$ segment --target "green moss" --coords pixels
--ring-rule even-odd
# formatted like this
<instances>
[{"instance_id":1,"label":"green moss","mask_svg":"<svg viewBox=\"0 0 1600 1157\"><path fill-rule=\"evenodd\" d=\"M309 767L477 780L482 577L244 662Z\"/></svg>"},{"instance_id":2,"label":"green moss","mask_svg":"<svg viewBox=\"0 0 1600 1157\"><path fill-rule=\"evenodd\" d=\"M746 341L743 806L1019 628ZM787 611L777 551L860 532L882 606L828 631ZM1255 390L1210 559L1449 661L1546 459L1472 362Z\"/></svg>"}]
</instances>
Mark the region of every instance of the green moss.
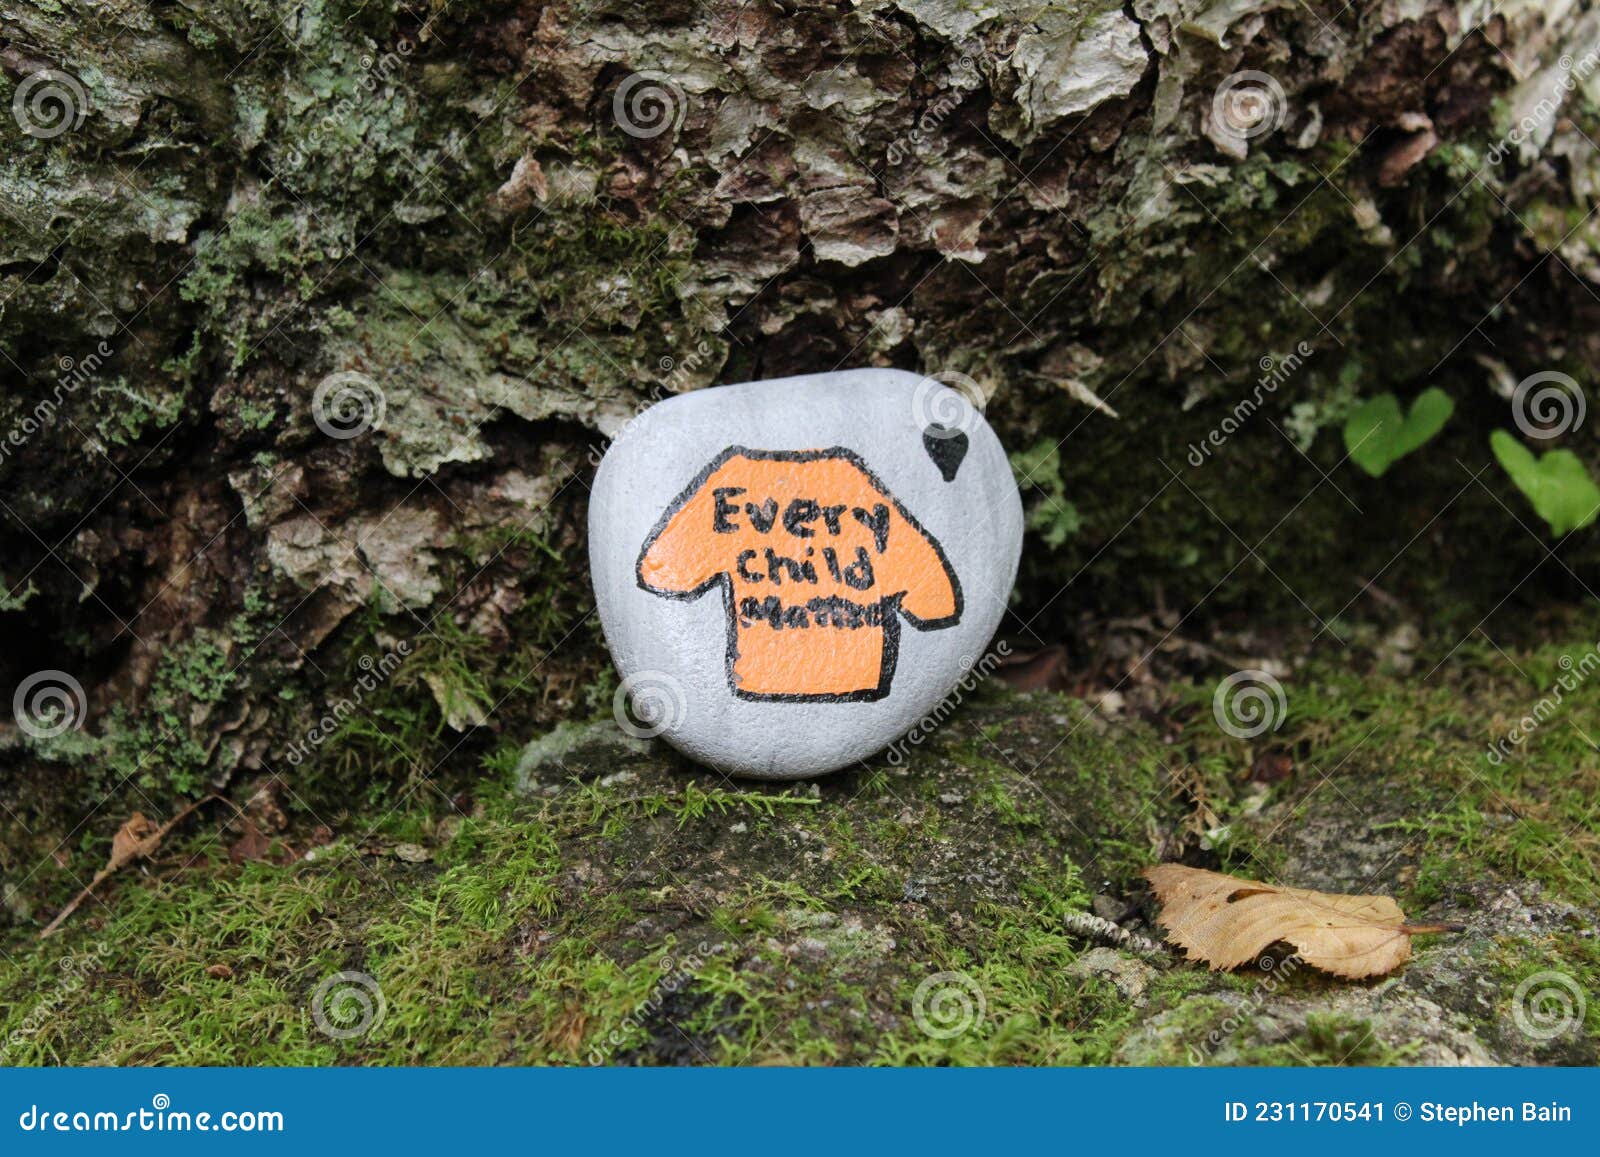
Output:
<instances>
[{"instance_id":1,"label":"green moss","mask_svg":"<svg viewBox=\"0 0 1600 1157\"><path fill-rule=\"evenodd\" d=\"M1427 1055L1414 1020L1391 1025L1384 1010L1405 1001L1301 969L1268 992L1258 974L1214 974L1182 962L1143 964L1139 1003L1080 964L1086 947L1061 924L1099 894L1138 895L1137 869L1174 843L1191 803L1173 793L1176 767L1196 772L1220 823L1234 831L1219 863L1244 873L1366 883L1369 846L1383 848L1381 879L1414 919L1467 919L1514 888L1557 922L1419 941L1405 984L1476 1025L1484 1047L1514 1057L1582 1061L1583 1036L1532 1044L1511 1025L1511 994L1521 979L1554 970L1591 992L1600 982L1600 955L1579 933L1597 867L1587 818L1600 766L1583 735L1600 733L1593 697L1573 694L1499 764L1486 755L1494 733L1522 716L1583 651L1549 644L1502 659L1490 644L1466 643L1437 680L1356 662L1337 644L1284 680L1289 713L1263 743L1292 757L1288 780L1247 784L1256 749L1209 726L1211 682L1168 688L1171 716L1189 721L1176 745L1140 721L1107 726L1070 699L983 692L900 765L883 763L806 786L726 784L600 726L571 728L519 758L512 742L486 748L467 799L439 768L413 781L404 807L346 797L332 844L306 847L310 818L276 838L273 863L229 864L216 814L177 833L147 874L123 873L43 947L21 926L4 934L0 1035L16 1033L8 1061L220 1063L1113 1063L1411 1063ZM348 1040L325 1035L311 1013L319 987L341 971L369 975L385 999L382 1023ZM187 652L160 681L171 703L207 703L224 684L216 642ZM63 955L90 960L80 984L57 986ZM79 853L85 873L106 851L97 839ZM352 749L376 753L377 737L351 732ZM405 750L438 740L400 731Z\"/></svg>"},{"instance_id":2,"label":"green moss","mask_svg":"<svg viewBox=\"0 0 1600 1157\"><path fill-rule=\"evenodd\" d=\"M238 421L246 428L261 431L271 428L275 420L277 412L274 407L253 402L247 400L241 404L237 412Z\"/></svg>"},{"instance_id":3,"label":"green moss","mask_svg":"<svg viewBox=\"0 0 1600 1157\"><path fill-rule=\"evenodd\" d=\"M957 877L928 877L928 853L948 839L969 840L1002 796L999 765L984 765L972 785L978 811L951 825L937 796L875 771L871 795L836 782L818 794L781 788L737 790L651 770L649 782L575 783L541 803L482 786L472 817L440 816L426 788L420 806L347 823L355 834L287 867L226 864L213 838L189 837L180 875L147 890L133 877L120 878L62 937L69 952L105 942L110 955L81 989L66 995L50 1027L28 1037L19 1061L67 1056L216 1063L247 1057L267 1064L427 1058L447 1063L594 1059L664 1061L682 1050L694 1061L814 1061L912 1056L1074 1059L1109 1055L1109 1038L1091 1047L1084 1038L1116 1015L1103 984L1066 982L1056 974L1074 951L1058 929L1060 913L1087 901L1077 866L1049 847L1000 851L1005 862L1026 863L1024 889L1004 904L978 900ZM885 1016L906 1017L901 998L921 980L918 962L975 966L993 1008L981 1036L933 1049L909 1020L893 1035L864 1031ZM321 980L342 970L368 973L382 987L387 1011L383 1025L349 1045L325 1037L310 1020L310 1002ZM736 839L771 850L769 871L747 860L730 876L691 884L670 865L706 840ZM958 931L903 909L914 882L970 913ZM618 888L573 887L573 871L625 871L654 863L658 869ZM54 944L0 982L0 994L35 987L52 963ZM382 853L395 840L434 848L428 864L406 864ZM660 959L687 952L696 960L663 989ZM966 778L936 755L919 777ZM825 851L802 871L792 855L809 845ZM194 1026L186 1035L160 1022L173 1015ZM1018 812L1015 823L1037 830L1044 820ZM919 799L914 821L900 815L906 798ZM680 913L665 930L650 912ZM1073 995L1070 1014L1055 1007L1062 994Z\"/></svg>"},{"instance_id":4,"label":"green moss","mask_svg":"<svg viewBox=\"0 0 1600 1157\"><path fill-rule=\"evenodd\" d=\"M1394 1064L1402 1062L1410 1050L1385 1048L1377 1038L1369 1021L1332 1014L1314 1014L1307 1018L1304 1039L1304 1058L1300 1063L1363 1066Z\"/></svg>"},{"instance_id":5,"label":"green moss","mask_svg":"<svg viewBox=\"0 0 1600 1157\"><path fill-rule=\"evenodd\" d=\"M135 712L119 705L113 712L103 749L106 768L102 775L108 786L132 781L162 797L194 795L204 790L211 756L193 724L221 703L239 678L234 657L237 644L234 637L217 632L199 632L196 637L166 653L158 667L144 709Z\"/></svg>"}]
</instances>

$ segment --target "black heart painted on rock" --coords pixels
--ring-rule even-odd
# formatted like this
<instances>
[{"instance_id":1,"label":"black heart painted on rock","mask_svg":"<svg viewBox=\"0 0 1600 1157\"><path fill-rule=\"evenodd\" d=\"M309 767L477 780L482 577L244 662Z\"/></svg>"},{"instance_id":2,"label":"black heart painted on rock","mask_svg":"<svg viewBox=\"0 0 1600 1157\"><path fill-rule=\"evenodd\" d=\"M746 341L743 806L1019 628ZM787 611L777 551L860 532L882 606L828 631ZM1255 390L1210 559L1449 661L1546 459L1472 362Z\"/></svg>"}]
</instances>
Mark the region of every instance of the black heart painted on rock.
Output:
<instances>
[{"instance_id":1,"label":"black heart painted on rock","mask_svg":"<svg viewBox=\"0 0 1600 1157\"><path fill-rule=\"evenodd\" d=\"M953 481L968 451L969 443L967 435L959 429L953 430L935 422L923 432L923 442L926 452L939 470L944 481Z\"/></svg>"}]
</instances>

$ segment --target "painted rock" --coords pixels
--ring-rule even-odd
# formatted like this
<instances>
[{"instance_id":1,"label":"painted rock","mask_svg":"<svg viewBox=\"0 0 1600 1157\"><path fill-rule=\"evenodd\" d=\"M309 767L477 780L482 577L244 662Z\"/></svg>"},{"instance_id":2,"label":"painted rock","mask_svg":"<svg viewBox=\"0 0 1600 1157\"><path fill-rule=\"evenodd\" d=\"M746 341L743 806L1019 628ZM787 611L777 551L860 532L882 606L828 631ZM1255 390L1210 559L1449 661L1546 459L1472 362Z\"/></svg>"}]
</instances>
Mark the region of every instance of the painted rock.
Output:
<instances>
[{"instance_id":1,"label":"painted rock","mask_svg":"<svg viewBox=\"0 0 1600 1157\"><path fill-rule=\"evenodd\" d=\"M1004 611L1017 569L1023 528L1021 503L1005 452L983 417L963 395L930 378L894 370L855 370L705 389L659 402L630 422L613 442L597 472L589 513L591 569L602 627L622 681L616 701L618 722L634 736L660 735L693 759L729 773L767 779L807 778L856 763L907 733L978 666Z\"/></svg>"}]
</instances>

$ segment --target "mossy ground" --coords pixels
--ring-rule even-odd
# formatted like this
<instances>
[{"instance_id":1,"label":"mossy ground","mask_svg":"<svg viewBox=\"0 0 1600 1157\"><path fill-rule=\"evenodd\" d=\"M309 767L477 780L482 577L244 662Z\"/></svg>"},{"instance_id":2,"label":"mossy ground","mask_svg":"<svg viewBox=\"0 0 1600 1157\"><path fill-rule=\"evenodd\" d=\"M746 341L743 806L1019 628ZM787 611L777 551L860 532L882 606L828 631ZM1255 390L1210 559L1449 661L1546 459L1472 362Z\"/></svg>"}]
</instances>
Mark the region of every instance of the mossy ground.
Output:
<instances>
[{"instance_id":1,"label":"mossy ground","mask_svg":"<svg viewBox=\"0 0 1600 1157\"><path fill-rule=\"evenodd\" d=\"M1210 680L1170 682L1145 706L1108 721L1074 698L985 688L923 745L810 785L731 783L601 725L566 727L519 758L515 746L485 760L470 791L420 779L385 811L359 799L325 817L330 834L298 815L257 861L229 861L238 830L216 804L143 867L117 876L51 940L36 942L39 917L67 898L64 885L4 933L0 994L5 1063L335 1064L674 1063L1595 1063L1600 1008L1548 1040L1525 1031L1513 1008L1518 982L1536 973L1563 973L1584 997L1600 990L1597 799L1600 789L1600 698L1579 691L1498 762L1485 752L1594 646L1593 631L1569 628L1567 641L1507 654L1479 641L1393 669L1370 652L1331 644L1284 679L1289 710L1280 728L1246 742L1213 726ZM1463 934L1421 938L1415 960L1393 978L1347 985L1312 974L1211 974L1192 964L1093 947L1063 927L1063 916L1095 907L1146 931L1151 909L1137 869L1173 857L1305 886L1394 893L1412 919L1465 923ZM313 1010L319 988L339 972L366 974L382 994L383 1017L348 1039L322 1031ZM354 1026L362 1009L336 982L323 1002L324 1027ZM107 851L99 840L61 852L83 876Z\"/></svg>"}]
</instances>

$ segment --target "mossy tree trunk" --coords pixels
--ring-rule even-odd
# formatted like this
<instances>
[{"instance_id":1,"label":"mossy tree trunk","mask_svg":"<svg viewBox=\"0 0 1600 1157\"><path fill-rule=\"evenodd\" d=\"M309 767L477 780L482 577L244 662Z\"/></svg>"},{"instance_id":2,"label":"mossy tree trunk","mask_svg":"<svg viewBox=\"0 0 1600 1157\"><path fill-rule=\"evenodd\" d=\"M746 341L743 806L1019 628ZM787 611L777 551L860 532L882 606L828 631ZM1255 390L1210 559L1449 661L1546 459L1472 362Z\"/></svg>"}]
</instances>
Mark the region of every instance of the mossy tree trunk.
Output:
<instances>
[{"instance_id":1,"label":"mossy tree trunk","mask_svg":"<svg viewBox=\"0 0 1600 1157\"><path fill-rule=\"evenodd\" d=\"M6 697L36 671L64 672L84 688L82 725L49 738L0 722L5 804L33 831L59 833L94 806L169 808L175 796L272 773L308 796L372 780L387 750L396 782L414 784L475 745L592 709L605 677L581 562L584 485L603 442L653 397L718 382L872 364L965 375L1024 466L1033 515L1018 634L1058 638L1084 608L1278 612L1332 624L1371 580L1469 626L1533 566L1569 587L1595 549L1578 540L1550 561L1518 494L1488 465L1487 430L1509 424L1508 387L1538 369L1588 380L1597 342L1593 69L1600 17L1588 4L1174 0L552 3L0 0L0 58L13 113L0 118L0 356L0 666ZM1344 466L1337 426L1359 398L1430 385L1453 393L1458 417L1420 460L1375 483ZM295 759L294 738L352 699L314 759ZM1582 429L1564 443L1595 459Z\"/></svg>"}]
</instances>

